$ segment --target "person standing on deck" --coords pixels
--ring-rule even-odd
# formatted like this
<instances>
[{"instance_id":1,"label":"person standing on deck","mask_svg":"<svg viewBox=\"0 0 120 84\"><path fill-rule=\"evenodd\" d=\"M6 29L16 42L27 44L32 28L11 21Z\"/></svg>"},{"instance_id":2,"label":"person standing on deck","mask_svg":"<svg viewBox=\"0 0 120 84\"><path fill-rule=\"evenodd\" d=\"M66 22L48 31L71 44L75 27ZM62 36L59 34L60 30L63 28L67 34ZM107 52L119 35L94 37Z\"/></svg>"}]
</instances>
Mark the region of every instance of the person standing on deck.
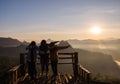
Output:
<instances>
[{"instance_id":1,"label":"person standing on deck","mask_svg":"<svg viewBox=\"0 0 120 84\"><path fill-rule=\"evenodd\" d=\"M26 47L26 51L27 49L28 51L26 59L28 67L28 73L31 79L31 80L36 79L36 73L37 75L36 66L36 59L38 47L37 48L36 43L37 42L33 41Z\"/></svg>"},{"instance_id":2,"label":"person standing on deck","mask_svg":"<svg viewBox=\"0 0 120 84\"><path fill-rule=\"evenodd\" d=\"M42 72L41 72L41 76L43 76L44 69L46 71L46 77L48 76L48 66L49 66L49 49L48 49L48 44L46 43L46 40L42 40L39 47L39 55L40 55L41 70ZM46 69L46 70L45 69Z\"/></svg>"},{"instance_id":3,"label":"person standing on deck","mask_svg":"<svg viewBox=\"0 0 120 84\"><path fill-rule=\"evenodd\" d=\"M65 49L69 47L70 47L70 45L66 46L62 46L54 45L58 42L60 41L54 41L56 42L51 42L49 45L50 53L51 67L52 67L53 75L54 76L56 77L58 74L57 66L58 62L58 57L59 59L58 54L58 50Z\"/></svg>"}]
</instances>

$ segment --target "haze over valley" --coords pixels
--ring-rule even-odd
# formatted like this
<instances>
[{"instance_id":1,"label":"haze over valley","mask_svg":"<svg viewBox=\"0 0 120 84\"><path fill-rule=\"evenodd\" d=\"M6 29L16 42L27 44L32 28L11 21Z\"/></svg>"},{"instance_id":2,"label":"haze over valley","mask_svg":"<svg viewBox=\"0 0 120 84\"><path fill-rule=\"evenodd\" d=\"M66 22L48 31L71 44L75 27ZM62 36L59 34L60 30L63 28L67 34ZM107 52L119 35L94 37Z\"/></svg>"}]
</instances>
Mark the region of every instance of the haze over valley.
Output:
<instances>
[{"instance_id":1,"label":"haze over valley","mask_svg":"<svg viewBox=\"0 0 120 84\"><path fill-rule=\"evenodd\" d=\"M102 51L106 50L107 52L107 49L102 49L102 50L96 47L98 45L97 42L99 41L87 40L80 40L82 41L78 40L77 41L75 40L69 40L65 41L61 41L60 44L61 45L67 45L71 44L71 47L68 49L61 51L64 52L76 52L74 51L78 52L79 56L79 63L86 68L91 72L94 74L100 74L112 77L116 77L119 78L120 73L120 69L116 62L115 61L115 60L119 61L120 60L119 58L119 50L109 49L111 53L105 53ZM10 64L10 66L14 66L18 64L19 64L19 55L20 53L24 53L27 51L25 50L26 46L30 43L28 42L20 42L19 40L10 38L4 38L4 42L7 44L4 46L1 46L0 49L1 53L0 54L0 58L2 58L1 60L4 58L5 60L6 56L8 60L9 59L14 58L14 63ZM118 48L119 49L119 46L114 46L119 44L116 43L119 43L119 40L112 40L108 42L108 40L100 41L103 42L106 44L109 45L113 44L111 45L117 48L116 49ZM62 69L62 71L63 72L68 71L69 73L69 69L72 69L71 66L59 66L61 67L59 70L61 71L61 69ZM65 69L63 69L62 68L64 68L65 67L69 67L68 68L64 70ZM16 46L14 45L12 44L16 44ZM118 55L117 53L116 53L114 52L118 52ZM10 40L11 42L7 41ZM50 41L50 40L51 39L47 40ZM7 45L9 46L7 47L6 45ZM5 63L2 61L4 63L1 63L1 64ZM106 43L111 43L109 44ZM0 39L1 41L1 37ZM70 73L72 73L71 71ZM92 46L93 45L95 46Z\"/></svg>"}]
</instances>

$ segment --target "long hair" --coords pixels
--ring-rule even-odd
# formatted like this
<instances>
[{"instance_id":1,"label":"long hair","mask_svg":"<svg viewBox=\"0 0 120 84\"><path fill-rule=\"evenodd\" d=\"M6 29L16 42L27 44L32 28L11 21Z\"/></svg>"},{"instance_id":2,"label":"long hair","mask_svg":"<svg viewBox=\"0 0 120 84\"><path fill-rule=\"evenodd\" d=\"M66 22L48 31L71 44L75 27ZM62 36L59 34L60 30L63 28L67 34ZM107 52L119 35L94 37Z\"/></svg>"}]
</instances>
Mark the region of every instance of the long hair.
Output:
<instances>
[{"instance_id":1,"label":"long hair","mask_svg":"<svg viewBox=\"0 0 120 84\"><path fill-rule=\"evenodd\" d=\"M46 40L42 40L40 44L41 46L46 45Z\"/></svg>"},{"instance_id":2,"label":"long hair","mask_svg":"<svg viewBox=\"0 0 120 84\"><path fill-rule=\"evenodd\" d=\"M34 41L33 40L30 44L30 46L36 46L36 42Z\"/></svg>"}]
</instances>

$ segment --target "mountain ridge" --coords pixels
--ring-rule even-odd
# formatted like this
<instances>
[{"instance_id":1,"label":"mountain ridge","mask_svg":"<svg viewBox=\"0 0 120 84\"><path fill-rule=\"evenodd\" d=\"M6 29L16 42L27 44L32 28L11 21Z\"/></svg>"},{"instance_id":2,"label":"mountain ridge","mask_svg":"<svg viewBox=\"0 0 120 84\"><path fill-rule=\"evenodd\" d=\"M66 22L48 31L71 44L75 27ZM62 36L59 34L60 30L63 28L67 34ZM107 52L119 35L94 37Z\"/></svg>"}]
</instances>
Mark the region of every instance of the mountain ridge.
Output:
<instances>
[{"instance_id":1,"label":"mountain ridge","mask_svg":"<svg viewBox=\"0 0 120 84\"><path fill-rule=\"evenodd\" d=\"M117 76L117 78L120 74L120 70L119 70L117 65L114 61L111 55L104 54L100 52L93 52L81 49L78 49L72 48L72 45L69 49L63 50L64 52L71 51L69 52L74 52L74 51L78 52L79 63L81 64L91 72L94 74L100 74L98 73L104 74L110 76L108 75ZM1 50L0 57L2 56L6 56L8 58L15 57L18 61L19 63L19 55L20 53L24 53L26 52L25 47L26 49L26 45L21 45L23 46L11 47L0 47L0 52ZM63 41L58 45L62 46L69 45L69 43L65 41ZM69 69L71 68L67 68L68 73L70 71ZM64 67L63 65L62 68L59 69L64 69ZM60 52L62 52L61 50Z\"/></svg>"},{"instance_id":2,"label":"mountain ridge","mask_svg":"<svg viewBox=\"0 0 120 84\"><path fill-rule=\"evenodd\" d=\"M22 42L21 43L18 39L14 39L9 37L8 38L0 37L0 46L3 47L11 47L15 46L13 47L19 46Z\"/></svg>"}]
</instances>

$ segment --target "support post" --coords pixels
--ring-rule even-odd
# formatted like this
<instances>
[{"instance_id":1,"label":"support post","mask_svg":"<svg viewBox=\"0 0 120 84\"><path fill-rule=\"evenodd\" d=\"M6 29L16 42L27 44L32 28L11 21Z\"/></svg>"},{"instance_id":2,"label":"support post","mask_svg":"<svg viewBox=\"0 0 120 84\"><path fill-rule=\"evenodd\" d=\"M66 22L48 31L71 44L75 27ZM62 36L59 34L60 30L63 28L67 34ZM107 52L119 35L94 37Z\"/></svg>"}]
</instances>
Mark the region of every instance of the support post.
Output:
<instances>
[{"instance_id":1,"label":"support post","mask_svg":"<svg viewBox=\"0 0 120 84\"><path fill-rule=\"evenodd\" d=\"M25 64L25 54L24 53L20 53L20 64Z\"/></svg>"},{"instance_id":2,"label":"support post","mask_svg":"<svg viewBox=\"0 0 120 84\"><path fill-rule=\"evenodd\" d=\"M78 76L78 53L76 51L74 54L74 75L77 76Z\"/></svg>"},{"instance_id":3,"label":"support post","mask_svg":"<svg viewBox=\"0 0 120 84\"><path fill-rule=\"evenodd\" d=\"M24 76L26 72L25 67L25 54L21 53L20 56L20 60L21 68L20 72L21 70L21 76Z\"/></svg>"},{"instance_id":4,"label":"support post","mask_svg":"<svg viewBox=\"0 0 120 84\"><path fill-rule=\"evenodd\" d=\"M90 74L87 74L87 84L90 84Z\"/></svg>"}]
</instances>

